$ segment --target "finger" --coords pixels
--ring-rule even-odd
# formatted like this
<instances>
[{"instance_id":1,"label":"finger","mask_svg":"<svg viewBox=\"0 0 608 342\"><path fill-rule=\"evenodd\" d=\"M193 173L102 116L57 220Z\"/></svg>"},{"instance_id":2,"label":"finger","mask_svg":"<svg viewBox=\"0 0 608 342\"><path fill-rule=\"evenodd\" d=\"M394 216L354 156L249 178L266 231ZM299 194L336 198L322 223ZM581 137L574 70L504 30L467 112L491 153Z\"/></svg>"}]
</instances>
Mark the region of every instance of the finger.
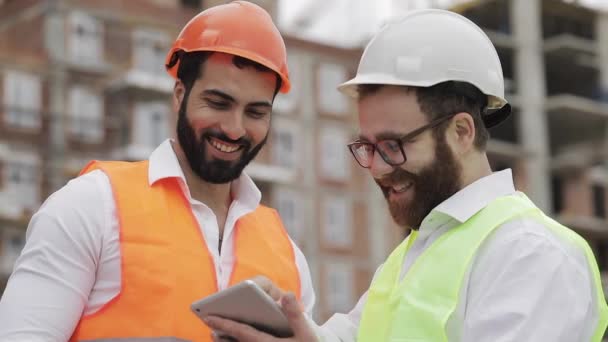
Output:
<instances>
[{"instance_id":1,"label":"finger","mask_svg":"<svg viewBox=\"0 0 608 342\"><path fill-rule=\"evenodd\" d=\"M236 342L238 341L228 336L221 334L218 333L214 331L212 334L213 342Z\"/></svg>"},{"instance_id":2,"label":"finger","mask_svg":"<svg viewBox=\"0 0 608 342\"><path fill-rule=\"evenodd\" d=\"M302 310L301 306L293 293L288 293L281 299L282 309L287 318L297 340L308 341L317 341L317 338L312 328L309 324Z\"/></svg>"},{"instance_id":3,"label":"finger","mask_svg":"<svg viewBox=\"0 0 608 342\"><path fill-rule=\"evenodd\" d=\"M204 318L205 323L213 330L221 331L225 334L230 336L241 342L253 341L257 342L268 341L268 342L277 341L272 336L259 331L248 325L240 323L234 321L213 316L209 316Z\"/></svg>"},{"instance_id":4,"label":"finger","mask_svg":"<svg viewBox=\"0 0 608 342\"><path fill-rule=\"evenodd\" d=\"M276 286L273 284L271 280L264 276L257 276L251 279L251 280L257 284L263 291L270 295L271 298L276 301L279 301L284 294L284 292Z\"/></svg>"},{"instance_id":5,"label":"finger","mask_svg":"<svg viewBox=\"0 0 608 342\"><path fill-rule=\"evenodd\" d=\"M212 332L213 341L216 342L239 342L239 341L232 337L216 332Z\"/></svg>"}]
</instances>

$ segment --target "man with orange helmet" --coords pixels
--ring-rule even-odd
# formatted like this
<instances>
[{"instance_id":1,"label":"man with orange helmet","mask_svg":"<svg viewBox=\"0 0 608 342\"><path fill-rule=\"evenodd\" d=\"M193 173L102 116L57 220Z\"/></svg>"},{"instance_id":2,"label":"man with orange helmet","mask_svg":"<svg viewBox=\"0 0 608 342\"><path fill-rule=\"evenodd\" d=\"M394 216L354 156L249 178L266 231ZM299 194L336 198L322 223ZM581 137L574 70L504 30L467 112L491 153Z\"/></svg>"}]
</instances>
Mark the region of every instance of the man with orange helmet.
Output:
<instances>
[{"instance_id":1,"label":"man with orange helmet","mask_svg":"<svg viewBox=\"0 0 608 342\"><path fill-rule=\"evenodd\" d=\"M164 141L144 162L91 162L78 177L50 197L33 217L28 228L26 244L0 302L0 341L98 341L121 340L154 341L211 341L211 332L189 309L192 302L243 280L262 274L297 296L306 311L312 311L314 295L306 259L286 233L276 211L260 205L260 191L243 170L265 144L270 128L272 105L277 92L287 93L290 88L284 41L268 13L250 2L237 1L203 11L187 24L177 38L166 59L167 72L174 77L173 108L177 115L176 139Z\"/></svg>"}]
</instances>

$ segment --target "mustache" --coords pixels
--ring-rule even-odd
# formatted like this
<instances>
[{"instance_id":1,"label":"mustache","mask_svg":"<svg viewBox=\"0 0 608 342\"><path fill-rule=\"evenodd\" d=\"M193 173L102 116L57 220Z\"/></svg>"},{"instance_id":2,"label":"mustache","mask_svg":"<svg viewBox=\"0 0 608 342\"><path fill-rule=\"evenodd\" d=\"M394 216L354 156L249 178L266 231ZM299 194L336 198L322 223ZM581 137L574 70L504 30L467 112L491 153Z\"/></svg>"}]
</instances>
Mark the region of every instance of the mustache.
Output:
<instances>
[{"instance_id":1,"label":"mustache","mask_svg":"<svg viewBox=\"0 0 608 342\"><path fill-rule=\"evenodd\" d=\"M213 138L224 141L231 144L240 145L247 148L251 146L251 141L245 137L241 137L238 139L234 140L228 137L227 135L220 131L213 131L209 130L211 131L205 131L201 133L201 141L202 141L208 138Z\"/></svg>"},{"instance_id":2,"label":"mustache","mask_svg":"<svg viewBox=\"0 0 608 342\"><path fill-rule=\"evenodd\" d=\"M412 173L407 171L400 168L395 168L391 173L380 178L375 180L378 185L382 187L387 187L391 186L396 183L400 183L406 181L411 181L415 183L419 179L418 175Z\"/></svg>"}]
</instances>

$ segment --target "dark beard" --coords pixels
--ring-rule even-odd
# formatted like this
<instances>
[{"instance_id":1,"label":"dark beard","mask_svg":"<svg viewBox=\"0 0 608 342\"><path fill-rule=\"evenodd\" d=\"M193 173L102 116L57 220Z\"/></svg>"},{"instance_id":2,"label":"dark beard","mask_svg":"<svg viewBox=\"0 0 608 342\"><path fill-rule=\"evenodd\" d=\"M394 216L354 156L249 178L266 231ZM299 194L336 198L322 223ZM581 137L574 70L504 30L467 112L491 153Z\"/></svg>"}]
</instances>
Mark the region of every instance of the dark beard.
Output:
<instances>
[{"instance_id":1,"label":"dark beard","mask_svg":"<svg viewBox=\"0 0 608 342\"><path fill-rule=\"evenodd\" d=\"M258 145L252 147L251 139L246 137L242 137L237 140L233 140L229 138L223 133L216 130L208 129L204 130L198 138L186 116L185 105L188 99L185 96L180 107L177 125L177 135L179 143L186 157L190 167L193 172L204 181L215 184L219 184L228 183L240 177L243 170L257 155L266 142L268 137L268 133ZM241 146L241 158L235 161L231 161L216 159L206 160L207 150L206 140L211 137Z\"/></svg>"},{"instance_id":2,"label":"dark beard","mask_svg":"<svg viewBox=\"0 0 608 342\"><path fill-rule=\"evenodd\" d=\"M418 230L424 218L437 206L460 190L461 186L460 181L461 169L447 143L444 137L436 139L435 158L431 165L424 168L416 174L411 173L400 168L396 168L393 172L381 180L382 184L391 184L402 183L406 181L413 181L412 188L408 191L414 191L414 195L410 201L405 203L398 201L389 201L390 188L379 184L388 202L390 212L393 218L398 225Z\"/></svg>"}]
</instances>

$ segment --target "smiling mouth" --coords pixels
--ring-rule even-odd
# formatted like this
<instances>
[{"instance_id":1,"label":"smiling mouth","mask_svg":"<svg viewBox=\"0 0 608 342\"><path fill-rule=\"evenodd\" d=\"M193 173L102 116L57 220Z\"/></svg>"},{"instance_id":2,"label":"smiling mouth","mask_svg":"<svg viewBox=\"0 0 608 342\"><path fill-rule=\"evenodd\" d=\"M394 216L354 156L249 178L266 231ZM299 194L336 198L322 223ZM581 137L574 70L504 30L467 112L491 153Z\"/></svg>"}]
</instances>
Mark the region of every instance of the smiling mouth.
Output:
<instances>
[{"instance_id":1,"label":"smiling mouth","mask_svg":"<svg viewBox=\"0 0 608 342\"><path fill-rule=\"evenodd\" d=\"M408 182L397 184L396 184L389 186L385 186L386 191L390 194L400 194L405 192L409 190L414 185L414 181L406 181Z\"/></svg>"},{"instance_id":2,"label":"smiling mouth","mask_svg":"<svg viewBox=\"0 0 608 342\"><path fill-rule=\"evenodd\" d=\"M216 139L212 138L208 138L207 140L212 147L221 152L228 153L233 153L238 151L242 149L243 145L238 145L222 143L222 142Z\"/></svg>"}]
</instances>

